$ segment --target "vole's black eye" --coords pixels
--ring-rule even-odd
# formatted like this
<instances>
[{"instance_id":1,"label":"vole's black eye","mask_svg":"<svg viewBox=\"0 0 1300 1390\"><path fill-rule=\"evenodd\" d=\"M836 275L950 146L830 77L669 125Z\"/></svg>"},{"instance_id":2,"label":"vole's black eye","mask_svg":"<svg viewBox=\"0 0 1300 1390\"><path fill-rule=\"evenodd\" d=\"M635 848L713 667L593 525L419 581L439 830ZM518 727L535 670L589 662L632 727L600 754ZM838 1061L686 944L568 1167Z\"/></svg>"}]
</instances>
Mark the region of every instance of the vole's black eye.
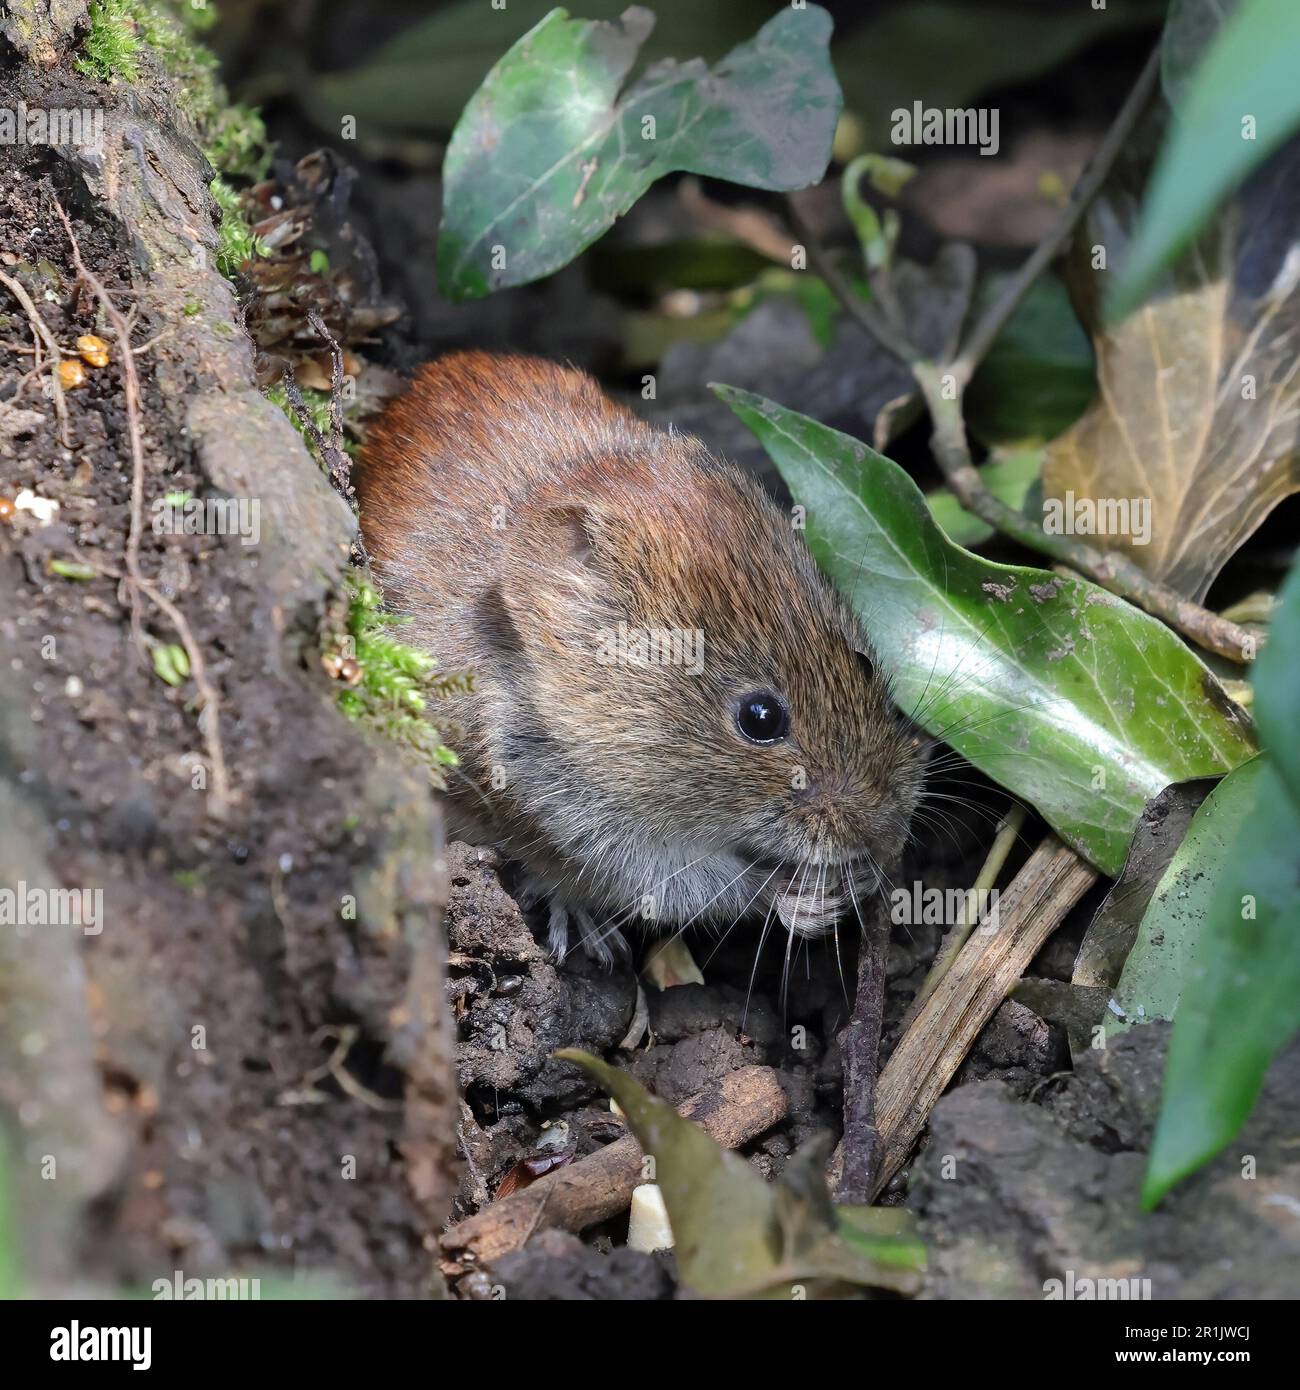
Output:
<instances>
[{"instance_id":1,"label":"vole's black eye","mask_svg":"<svg viewBox=\"0 0 1300 1390\"><path fill-rule=\"evenodd\" d=\"M780 696L769 690L759 690L744 695L739 702L735 716L738 729L745 738L755 743L768 744L778 741L786 736L789 730L789 714Z\"/></svg>"},{"instance_id":2,"label":"vole's black eye","mask_svg":"<svg viewBox=\"0 0 1300 1390\"><path fill-rule=\"evenodd\" d=\"M860 669L865 677L869 680L873 678L875 673L874 665L871 659L864 653L859 651L855 653Z\"/></svg>"}]
</instances>

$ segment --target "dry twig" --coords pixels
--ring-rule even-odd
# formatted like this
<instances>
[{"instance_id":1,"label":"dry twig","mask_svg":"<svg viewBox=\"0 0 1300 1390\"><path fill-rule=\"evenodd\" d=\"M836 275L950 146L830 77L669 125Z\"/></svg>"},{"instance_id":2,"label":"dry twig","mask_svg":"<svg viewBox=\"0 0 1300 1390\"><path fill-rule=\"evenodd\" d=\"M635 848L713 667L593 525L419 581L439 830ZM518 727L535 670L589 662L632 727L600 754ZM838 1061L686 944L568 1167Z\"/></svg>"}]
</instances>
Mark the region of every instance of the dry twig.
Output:
<instances>
[{"instance_id":1,"label":"dry twig","mask_svg":"<svg viewBox=\"0 0 1300 1390\"><path fill-rule=\"evenodd\" d=\"M907 1158L932 1109L974 1041L1055 928L1099 876L1054 835L1047 836L1001 896L994 929L975 933L967 942L896 1047L882 1073L876 1095L876 1121L881 1136L880 1157L872 1195L877 1195Z\"/></svg>"},{"instance_id":2,"label":"dry twig","mask_svg":"<svg viewBox=\"0 0 1300 1390\"><path fill-rule=\"evenodd\" d=\"M634 1135L629 1135L500 1199L446 1231L439 1242L444 1256L443 1272L450 1278L491 1262L519 1247L539 1228L558 1227L576 1232L626 1210L636 1185L642 1181L642 1151ZM785 1116L789 1102L771 1068L749 1065L729 1074L679 1107L680 1113L696 1120L724 1148L735 1148L767 1130Z\"/></svg>"},{"instance_id":3,"label":"dry twig","mask_svg":"<svg viewBox=\"0 0 1300 1390\"><path fill-rule=\"evenodd\" d=\"M61 354L57 342L24 287L14 278L0 271L0 281L16 298L26 313L37 344L43 343L52 358L52 395L60 428L60 441L65 448L71 448L68 414L59 373ZM37 360L35 370L40 371L42 367L38 346L31 351Z\"/></svg>"},{"instance_id":4,"label":"dry twig","mask_svg":"<svg viewBox=\"0 0 1300 1390\"><path fill-rule=\"evenodd\" d=\"M869 1203L879 1144L875 1106L878 1077L889 933L888 903L884 895L876 895L867 906L859 945L858 972L852 1017L839 1039L844 1060L843 1103L843 1129L836 1197L839 1202L858 1204Z\"/></svg>"},{"instance_id":5,"label":"dry twig","mask_svg":"<svg viewBox=\"0 0 1300 1390\"><path fill-rule=\"evenodd\" d=\"M350 502L355 494L351 484L351 461L344 446L344 427L342 405L344 374L342 350L319 314L313 310L307 314L310 325L331 351L330 436L326 437L316 424L296 382L292 366L286 365L283 375L283 383L286 395L305 433L318 454L332 485L338 493Z\"/></svg>"},{"instance_id":6,"label":"dry twig","mask_svg":"<svg viewBox=\"0 0 1300 1390\"><path fill-rule=\"evenodd\" d=\"M997 878L1018 838L1026 817L1025 806L1015 803L999 826L993 843L971 889L964 899L957 920L904 1017L902 1026L905 1031L956 960L975 925L980 895L994 888Z\"/></svg>"},{"instance_id":7,"label":"dry twig","mask_svg":"<svg viewBox=\"0 0 1300 1390\"><path fill-rule=\"evenodd\" d=\"M331 353L330 434L328 440L314 421L298 386L291 365L285 365L282 380L287 399L326 472L332 486L350 505L354 504L355 490L351 482L351 459L345 448L342 398L344 379L344 365L341 347L319 314L313 309L307 316L310 326L328 345ZM353 564L365 565L369 562L362 537L359 532L353 538L351 550Z\"/></svg>"}]
</instances>

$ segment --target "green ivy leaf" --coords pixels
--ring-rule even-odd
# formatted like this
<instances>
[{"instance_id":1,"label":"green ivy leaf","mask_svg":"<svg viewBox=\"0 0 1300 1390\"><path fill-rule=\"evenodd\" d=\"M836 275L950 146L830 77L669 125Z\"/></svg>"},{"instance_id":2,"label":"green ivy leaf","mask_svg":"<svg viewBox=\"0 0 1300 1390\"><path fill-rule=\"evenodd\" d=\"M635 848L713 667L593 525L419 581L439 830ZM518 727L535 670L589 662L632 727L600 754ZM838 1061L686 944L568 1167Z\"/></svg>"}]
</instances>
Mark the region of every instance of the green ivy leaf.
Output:
<instances>
[{"instance_id":1,"label":"green ivy leaf","mask_svg":"<svg viewBox=\"0 0 1300 1390\"><path fill-rule=\"evenodd\" d=\"M1160 879L1139 924L1137 934L1117 982L1106 1023L1108 1036L1136 1023L1174 1019L1184 988L1198 970L1204 928L1229 851L1234 846L1245 812L1254 801L1260 760L1248 762L1218 783L1198 809Z\"/></svg>"},{"instance_id":2,"label":"green ivy leaf","mask_svg":"<svg viewBox=\"0 0 1300 1390\"><path fill-rule=\"evenodd\" d=\"M656 63L625 92L622 88L655 21L650 11L632 6L618 22L572 20L558 8L516 43L494 67L457 122L444 162L444 212L438 247L438 276L442 292L458 302L540 278L564 266L606 231L658 179L678 169L769 190L791 190L817 181L826 170L842 98L827 52L832 24L827 12L814 5L804 9L783 8L753 39L735 48L710 70L701 60Z\"/></svg>"},{"instance_id":3,"label":"green ivy leaf","mask_svg":"<svg viewBox=\"0 0 1300 1390\"><path fill-rule=\"evenodd\" d=\"M1181 108L1196 69L1226 20L1237 6L1238 0L1171 0L1160 44L1161 84L1166 101L1175 110Z\"/></svg>"},{"instance_id":4,"label":"green ivy leaf","mask_svg":"<svg viewBox=\"0 0 1300 1390\"><path fill-rule=\"evenodd\" d=\"M1064 284L1056 277L1038 279L1005 325L972 378L964 402L970 432L985 443L1055 439L1081 416L1097 394L1096 366L1092 346L1070 303ZM972 320L977 320L1005 281L1000 275L982 282L971 310Z\"/></svg>"},{"instance_id":5,"label":"green ivy leaf","mask_svg":"<svg viewBox=\"0 0 1300 1390\"><path fill-rule=\"evenodd\" d=\"M1238 832L1220 860L1205 862L1202 870L1217 879L1195 965L1178 1009L1166 1070L1163 1101L1143 1189L1143 1206L1150 1210L1176 1182L1199 1168L1233 1138L1249 1115L1272 1057L1300 1027L1300 810L1270 760L1261 757L1231 775L1224 783L1232 800L1249 802Z\"/></svg>"},{"instance_id":6,"label":"green ivy leaf","mask_svg":"<svg viewBox=\"0 0 1300 1390\"><path fill-rule=\"evenodd\" d=\"M1177 1181L1197 1169L1235 1136L1251 1110L1272 1057L1300 1027L1300 758L1295 745L1300 709L1300 567L1290 577L1254 678L1257 719L1267 752L1234 772L1216 789L1215 798L1239 819L1239 833L1225 837L1221 853L1208 855L1197 867L1214 885L1191 970L1187 974L1171 1040L1162 1105L1143 1190L1143 1205L1151 1209Z\"/></svg>"},{"instance_id":7,"label":"green ivy leaf","mask_svg":"<svg viewBox=\"0 0 1300 1390\"><path fill-rule=\"evenodd\" d=\"M1278 770L1293 800L1300 806L1300 643L1300 566L1296 566L1284 587L1269 628L1268 639L1257 661L1253 681L1255 692L1255 717L1270 758Z\"/></svg>"},{"instance_id":8,"label":"green ivy leaf","mask_svg":"<svg viewBox=\"0 0 1300 1390\"><path fill-rule=\"evenodd\" d=\"M1147 910L1196 813L1219 779L1204 778L1169 786L1149 803L1132 842L1123 869L1096 911L1081 940L1071 975L1072 986L1101 992L1103 1007L1112 999Z\"/></svg>"},{"instance_id":9,"label":"green ivy leaf","mask_svg":"<svg viewBox=\"0 0 1300 1390\"><path fill-rule=\"evenodd\" d=\"M1254 753L1252 734L1213 676L1178 637L1157 620L1090 583L1031 568L990 563L951 543L932 519L921 491L900 467L860 442L752 393L717 385L713 389L755 433L807 514L807 538L817 560L862 616L904 711L1016 795L1031 802L1064 840L1105 873L1117 875L1147 800L1172 782L1226 772Z\"/></svg>"}]
</instances>

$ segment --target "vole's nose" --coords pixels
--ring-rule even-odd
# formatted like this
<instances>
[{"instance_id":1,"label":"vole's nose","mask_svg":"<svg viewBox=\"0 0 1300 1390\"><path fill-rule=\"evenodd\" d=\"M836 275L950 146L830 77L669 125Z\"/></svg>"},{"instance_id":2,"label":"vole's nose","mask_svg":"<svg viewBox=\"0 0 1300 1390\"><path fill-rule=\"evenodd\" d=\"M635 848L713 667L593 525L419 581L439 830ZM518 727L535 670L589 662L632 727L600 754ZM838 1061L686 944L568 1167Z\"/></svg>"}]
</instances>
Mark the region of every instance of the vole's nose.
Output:
<instances>
[{"instance_id":1,"label":"vole's nose","mask_svg":"<svg viewBox=\"0 0 1300 1390\"><path fill-rule=\"evenodd\" d=\"M816 847L812 861L829 865L858 863L865 855L880 858L883 848L880 842L882 809L888 800L885 788L848 774L832 773L814 780L798 795L796 814L807 843Z\"/></svg>"},{"instance_id":2,"label":"vole's nose","mask_svg":"<svg viewBox=\"0 0 1300 1390\"><path fill-rule=\"evenodd\" d=\"M863 784L861 780L846 773L835 772L819 776L809 782L807 787L796 793L796 801L818 819L828 839L839 840L847 835L851 839L853 822L864 812L874 807L878 799L875 789Z\"/></svg>"},{"instance_id":3,"label":"vole's nose","mask_svg":"<svg viewBox=\"0 0 1300 1390\"><path fill-rule=\"evenodd\" d=\"M846 774L836 772L819 774L808 780L807 785L796 790L796 801L819 810L831 809L843 803L849 794L850 780Z\"/></svg>"}]
</instances>

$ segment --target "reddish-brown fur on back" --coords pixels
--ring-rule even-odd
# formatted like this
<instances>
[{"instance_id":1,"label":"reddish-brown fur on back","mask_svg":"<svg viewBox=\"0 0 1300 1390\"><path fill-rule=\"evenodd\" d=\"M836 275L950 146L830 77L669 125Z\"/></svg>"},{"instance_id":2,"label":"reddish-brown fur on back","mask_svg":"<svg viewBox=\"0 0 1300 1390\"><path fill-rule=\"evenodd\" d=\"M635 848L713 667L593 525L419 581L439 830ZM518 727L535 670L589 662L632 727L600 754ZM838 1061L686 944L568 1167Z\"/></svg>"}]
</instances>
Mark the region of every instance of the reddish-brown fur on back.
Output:
<instances>
[{"instance_id":1,"label":"reddish-brown fur on back","mask_svg":"<svg viewBox=\"0 0 1300 1390\"><path fill-rule=\"evenodd\" d=\"M874 859L890 857L901 842L920 783L914 748L890 708L887 681L873 670L857 620L825 582L786 515L751 481L689 436L653 429L610 400L584 374L532 359L463 352L426 366L369 437L356 471L365 539L391 606L415 619L410 634L446 667L473 669L476 691L452 704L464 769L453 789L454 828L499 839L564 912L629 910L649 894L663 923L735 915L763 897L794 893L794 876L810 868L831 899L837 876L869 887ZM619 628L701 636L699 664L602 657ZM739 732L737 712L749 692L772 691L789 707L789 737L758 745Z\"/></svg>"},{"instance_id":2,"label":"reddish-brown fur on back","mask_svg":"<svg viewBox=\"0 0 1300 1390\"><path fill-rule=\"evenodd\" d=\"M586 457L625 447L651 432L628 411L612 402L588 375L539 359L470 351L449 355L419 368L408 391L390 405L369 435L355 474L366 543L378 569L385 574L395 606L420 583L441 583L437 558L442 553L472 559L483 545L494 548L505 530L505 512L492 513L494 507L509 509Z\"/></svg>"}]
</instances>

